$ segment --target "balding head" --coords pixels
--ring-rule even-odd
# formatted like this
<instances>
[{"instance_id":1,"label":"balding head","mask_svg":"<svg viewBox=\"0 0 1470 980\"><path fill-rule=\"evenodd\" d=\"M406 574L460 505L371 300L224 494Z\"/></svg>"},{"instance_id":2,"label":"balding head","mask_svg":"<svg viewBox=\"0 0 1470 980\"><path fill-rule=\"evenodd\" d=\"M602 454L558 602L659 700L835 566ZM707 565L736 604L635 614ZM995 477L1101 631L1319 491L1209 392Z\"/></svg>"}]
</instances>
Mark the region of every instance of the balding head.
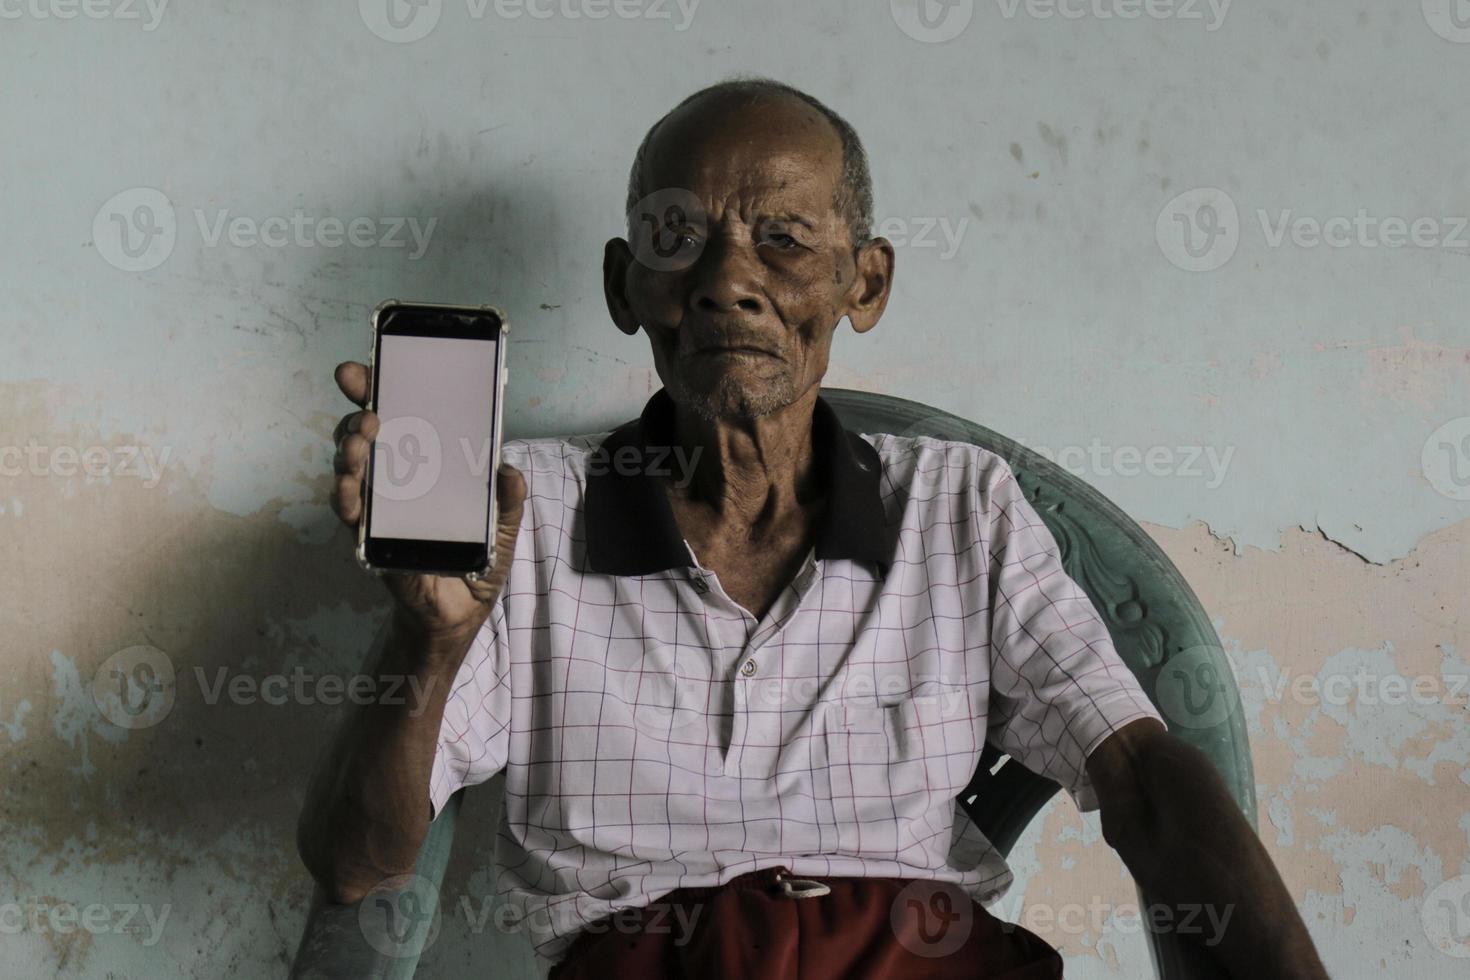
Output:
<instances>
[{"instance_id":1,"label":"balding head","mask_svg":"<svg viewBox=\"0 0 1470 980\"><path fill-rule=\"evenodd\" d=\"M772 79L755 78L724 81L700 90L685 98L650 128L639 145L630 171L625 209L632 222L638 202L654 190L670 186L655 179L660 158L672 153L686 160L696 147L735 131L757 134L774 153L794 139L830 145L836 167L832 208L836 218L844 222L853 247L859 247L871 239L873 200L872 184L865 151L854 129L839 115L811 95Z\"/></svg>"}]
</instances>

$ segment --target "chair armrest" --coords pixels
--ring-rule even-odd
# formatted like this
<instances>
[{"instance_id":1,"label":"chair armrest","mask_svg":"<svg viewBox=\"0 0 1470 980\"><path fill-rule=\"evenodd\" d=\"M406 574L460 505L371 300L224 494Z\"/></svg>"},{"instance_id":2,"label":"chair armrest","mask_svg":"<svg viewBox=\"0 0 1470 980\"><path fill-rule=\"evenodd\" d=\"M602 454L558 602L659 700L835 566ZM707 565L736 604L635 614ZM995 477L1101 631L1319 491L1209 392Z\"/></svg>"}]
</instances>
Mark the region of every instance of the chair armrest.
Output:
<instances>
[{"instance_id":1,"label":"chair armrest","mask_svg":"<svg viewBox=\"0 0 1470 980\"><path fill-rule=\"evenodd\" d=\"M1000 754L987 744L981 763L972 782L959 797L960 803L974 824L1003 856L1008 856L1017 841L1036 815L1062 788L1055 782L1031 772L1014 760L1006 759L993 774L988 768Z\"/></svg>"},{"instance_id":2,"label":"chair armrest","mask_svg":"<svg viewBox=\"0 0 1470 980\"><path fill-rule=\"evenodd\" d=\"M318 980L322 978L347 978L371 980L407 980L413 976L422 950L437 936L439 890L452 847L463 791L453 795L430 825L415 867L416 880L409 889L373 893L357 904L339 904L328 901L319 886L314 889L305 929L289 975L293 980ZM407 925L398 942L395 927ZM398 923L395 917L401 913L410 921Z\"/></svg>"},{"instance_id":3,"label":"chair armrest","mask_svg":"<svg viewBox=\"0 0 1470 980\"><path fill-rule=\"evenodd\" d=\"M1229 972L1197 943L1186 942L1180 934L1171 931L1149 932L1151 958L1158 976L1163 980L1229 980ZM1145 911L1151 906L1152 900L1139 889L1140 908Z\"/></svg>"}]
</instances>

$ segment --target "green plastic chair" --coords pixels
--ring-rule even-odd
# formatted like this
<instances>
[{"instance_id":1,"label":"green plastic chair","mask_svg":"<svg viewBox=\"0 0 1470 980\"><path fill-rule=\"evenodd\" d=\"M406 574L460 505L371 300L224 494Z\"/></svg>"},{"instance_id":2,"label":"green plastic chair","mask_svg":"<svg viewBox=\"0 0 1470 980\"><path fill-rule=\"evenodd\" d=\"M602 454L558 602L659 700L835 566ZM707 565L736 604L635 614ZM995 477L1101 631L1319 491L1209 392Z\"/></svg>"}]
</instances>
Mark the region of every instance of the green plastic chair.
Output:
<instances>
[{"instance_id":1,"label":"green plastic chair","mask_svg":"<svg viewBox=\"0 0 1470 980\"><path fill-rule=\"evenodd\" d=\"M1215 765L1252 828L1257 826L1253 769L1238 689L1219 638L1195 594L1168 558L1138 524L1085 482L1008 438L959 417L907 399L829 387L821 392L849 430L868 433L884 432L970 442L998 454L1010 464L1022 488L1059 543L1065 570L1086 591L1107 625L1119 653L1152 698L1174 734L1200 749ZM448 861L463 793L456 794L432 824L419 858L413 907L420 915L400 933L391 929L403 892L386 892L350 906L329 904L317 888L290 976L298 978L338 977L407 979L414 975L420 951L432 936L423 914L434 901ZM975 776L959 799L976 824L1003 854L1008 854L1032 819L1061 788L987 746ZM1203 980L1226 975L1203 951L1184 942L1173 932L1147 932L1156 973L1164 980ZM1152 902L1140 892L1141 907Z\"/></svg>"}]
</instances>

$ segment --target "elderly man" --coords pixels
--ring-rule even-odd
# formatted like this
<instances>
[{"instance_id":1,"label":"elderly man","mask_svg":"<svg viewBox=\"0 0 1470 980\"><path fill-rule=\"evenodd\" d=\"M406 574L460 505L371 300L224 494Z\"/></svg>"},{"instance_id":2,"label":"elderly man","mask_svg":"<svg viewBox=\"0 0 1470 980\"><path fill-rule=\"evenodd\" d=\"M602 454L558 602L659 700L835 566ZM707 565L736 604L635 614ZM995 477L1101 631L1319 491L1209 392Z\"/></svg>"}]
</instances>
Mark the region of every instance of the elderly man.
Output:
<instances>
[{"instance_id":1,"label":"elderly man","mask_svg":"<svg viewBox=\"0 0 1470 980\"><path fill-rule=\"evenodd\" d=\"M505 772L505 799L497 852L497 889L554 976L1060 977L1060 956L1038 938L984 911L1012 882L1005 862L955 804L988 741L1066 788L1083 809L1101 808L1104 834L1143 887L1167 904L1205 906L1220 928L1197 933L1231 976L1321 977L1325 973L1279 875L1207 760L1165 731L1003 460L968 443L847 432L818 393L840 322L862 334L877 325L892 287L894 248L870 234L871 188L864 153L854 130L817 100L777 82L724 82L687 98L649 130L631 168L628 237L606 244L603 285L611 318L624 333L646 332L662 384L633 423L607 434L508 441L498 476L500 563L488 581L390 575L394 609L372 669L415 678L428 703L355 705L319 767L300 826L301 856L334 901L354 902L385 880L411 871L431 819L456 790ZM355 528L376 418L357 411L339 425L334 508ZM364 404L367 369L348 362L336 374L347 397Z\"/></svg>"}]
</instances>

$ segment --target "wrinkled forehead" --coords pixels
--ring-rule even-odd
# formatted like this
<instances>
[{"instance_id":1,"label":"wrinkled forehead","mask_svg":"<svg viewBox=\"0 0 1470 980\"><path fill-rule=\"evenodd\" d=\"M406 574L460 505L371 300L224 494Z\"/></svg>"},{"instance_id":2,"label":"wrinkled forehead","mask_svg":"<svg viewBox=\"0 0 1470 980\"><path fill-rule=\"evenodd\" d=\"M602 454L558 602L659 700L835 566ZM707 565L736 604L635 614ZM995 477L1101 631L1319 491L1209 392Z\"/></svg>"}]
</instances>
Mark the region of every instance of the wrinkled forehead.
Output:
<instances>
[{"instance_id":1,"label":"wrinkled forehead","mask_svg":"<svg viewBox=\"0 0 1470 980\"><path fill-rule=\"evenodd\" d=\"M832 125L817 110L791 99L772 99L755 102L715 102L687 106L668 118L657 128L645 158L642 185L644 194L672 188L688 190L720 219L731 208L751 215L793 213L815 220L830 221L842 174L842 144Z\"/></svg>"}]
</instances>

